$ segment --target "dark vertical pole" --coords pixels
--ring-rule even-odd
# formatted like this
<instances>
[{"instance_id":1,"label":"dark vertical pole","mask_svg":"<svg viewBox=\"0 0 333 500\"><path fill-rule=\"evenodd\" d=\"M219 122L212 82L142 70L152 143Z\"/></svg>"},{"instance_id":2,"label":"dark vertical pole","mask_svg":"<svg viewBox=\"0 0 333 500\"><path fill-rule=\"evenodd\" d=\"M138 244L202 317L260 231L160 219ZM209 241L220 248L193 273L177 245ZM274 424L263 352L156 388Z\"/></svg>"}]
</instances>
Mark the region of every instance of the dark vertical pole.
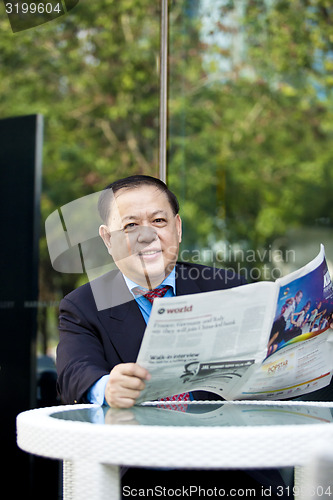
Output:
<instances>
[{"instance_id":1,"label":"dark vertical pole","mask_svg":"<svg viewBox=\"0 0 333 500\"><path fill-rule=\"evenodd\" d=\"M160 113L159 111L160 119L159 152L159 177L163 182L167 182L167 135L168 103L168 11L168 0L161 0L161 11L160 34Z\"/></svg>"},{"instance_id":2,"label":"dark vertical pole","mask_svg":"<svg viewBox=\"0 0 333 500\"><path fill-rule=\"evenodd\" d=\"M13 498L28 498L31 485L31 457L17 448L16 443L15 423L16 415L35 406L36 394L36 348L38 285L38 256L40 209L43 119L40 115L34 115L0 120L0 167L1 171L0 192L0 226L1 230L0 261L0 381L1 407L1 443L2 457L1 476L6 483L9 478L17 478L8 482Z\"/></svg>"}]
</instances>

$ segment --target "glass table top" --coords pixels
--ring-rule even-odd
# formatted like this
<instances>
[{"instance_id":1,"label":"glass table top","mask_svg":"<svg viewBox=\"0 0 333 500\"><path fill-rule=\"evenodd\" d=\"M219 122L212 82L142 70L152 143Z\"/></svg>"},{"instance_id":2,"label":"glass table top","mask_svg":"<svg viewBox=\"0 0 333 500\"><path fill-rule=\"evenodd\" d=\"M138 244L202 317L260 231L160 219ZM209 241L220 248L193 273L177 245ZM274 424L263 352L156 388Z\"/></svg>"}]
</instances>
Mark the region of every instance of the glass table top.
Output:
<instances>
[{"instance_id":1,"label":"glass table top","mask_svg":"<svg viewBox=\"0 0 333 500\"><path fill-rule=\"evenodd\" d=\"M305 404L292 405L287 403L283 404L248 404L223 402L181 405L167 404L136 406L129 409L117 409L106 407L81 408L61 411L54 412L50 416L57 419L79 422L85 422L94 424L121 425L180 426L218 426L222 427L239 426L284 425L301 425L333 423L333 407L314 406Z\"/></svg>"}]
</instances>

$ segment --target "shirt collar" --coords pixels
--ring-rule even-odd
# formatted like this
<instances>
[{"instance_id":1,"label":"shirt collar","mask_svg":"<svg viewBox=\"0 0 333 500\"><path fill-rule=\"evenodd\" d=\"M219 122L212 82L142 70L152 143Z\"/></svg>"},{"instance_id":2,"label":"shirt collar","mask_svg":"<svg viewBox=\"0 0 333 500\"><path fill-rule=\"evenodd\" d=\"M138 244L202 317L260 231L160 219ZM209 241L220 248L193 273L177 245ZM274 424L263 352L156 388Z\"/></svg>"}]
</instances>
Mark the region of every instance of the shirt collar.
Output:
<instances>
[{"instance_id":1,"label":"shirt collar","mask_svg":"<svg viewBox=\"0 0 333 500\"><path fill-rule=\"evenodd\" d=\"M159 286L163 286L168 285L172 287L174 295L176 295L176 286L175 271L175 267L174 267L170 274L167 276ZM130 292L134 295L132 291L133 289L134 288L140 286L124 275L123 276L126 284Z\"/></svg>"}]
</instances>

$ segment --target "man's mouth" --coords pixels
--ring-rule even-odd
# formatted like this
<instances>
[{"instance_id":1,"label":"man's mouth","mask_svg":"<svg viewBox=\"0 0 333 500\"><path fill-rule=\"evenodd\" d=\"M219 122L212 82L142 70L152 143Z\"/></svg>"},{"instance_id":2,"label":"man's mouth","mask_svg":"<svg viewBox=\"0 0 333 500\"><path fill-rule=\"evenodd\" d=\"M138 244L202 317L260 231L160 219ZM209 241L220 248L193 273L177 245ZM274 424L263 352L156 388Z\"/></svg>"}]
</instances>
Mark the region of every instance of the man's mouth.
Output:
<instances>
[{"instance_id":1,"label":"man's mouth","mask_svg":"<svg viewBox=\"0 0 333 500\"><path fill-rule=\"evenodd\" d=\"M156 255L161 253L161 250L159 249L154 249L156 250L152 250L140 251L138 254L140 257L147 258L151 257L156 256Z\"/></svg>"}]
</instances>

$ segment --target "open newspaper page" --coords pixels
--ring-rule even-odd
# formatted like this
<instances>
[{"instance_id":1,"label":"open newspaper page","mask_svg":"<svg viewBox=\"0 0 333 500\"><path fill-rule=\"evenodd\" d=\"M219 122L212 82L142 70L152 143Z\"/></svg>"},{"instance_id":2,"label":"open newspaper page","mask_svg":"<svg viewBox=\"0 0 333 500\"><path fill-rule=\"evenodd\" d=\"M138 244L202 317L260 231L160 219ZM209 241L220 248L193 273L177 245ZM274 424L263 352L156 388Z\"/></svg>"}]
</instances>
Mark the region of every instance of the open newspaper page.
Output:
<instances>
[{"instance_id":1,"label":"open newspaper page","mask_svg":"<svg viewBox=\"0 0 333 500\"><path fill-rule=\"evenodd\" d=\"M329 384L332 376L333 362L333 289L325 258L324 249L322 245L320 252L314 260L299 270L277 281L280 288L277 305L268 345L268 356L254 377L248 380L239 397L243 399L282 399L294 397L314 391Z\"/></svg>"},{"instance_id":2,"label":"open newspaper page","mask_svg":"<svg viewBox=\"0 0 333 500\"><path fill-rule=\"evenodd\" d=\"M155 299L138 357L137 362L149 370L152 377L137 402L156 399L196 390L205 390L219 394L225 399L232 399L234 394L239 394L239 388L251 375L266 356L268 339L276 306L279 288L275 283L263 282L231 289L169 298Z\"/></svg>"},{"instance_id":3,"label":"open newspaper page","mask_svg":"<svg viewBox=\"0 0 333 500\"><path fill-rule=\"evenodd\" d=\"M299 270L274 282L262 282L226 290L155 300L138 357L137 362L149 370L152 377L139 399L138 403L196 390L204 390L216 393L226 399L284 399L299 396L321 388L329 384L333 373L333 289L322 246L319 254L314 260Z\"/></svg>"}]
</instances>

